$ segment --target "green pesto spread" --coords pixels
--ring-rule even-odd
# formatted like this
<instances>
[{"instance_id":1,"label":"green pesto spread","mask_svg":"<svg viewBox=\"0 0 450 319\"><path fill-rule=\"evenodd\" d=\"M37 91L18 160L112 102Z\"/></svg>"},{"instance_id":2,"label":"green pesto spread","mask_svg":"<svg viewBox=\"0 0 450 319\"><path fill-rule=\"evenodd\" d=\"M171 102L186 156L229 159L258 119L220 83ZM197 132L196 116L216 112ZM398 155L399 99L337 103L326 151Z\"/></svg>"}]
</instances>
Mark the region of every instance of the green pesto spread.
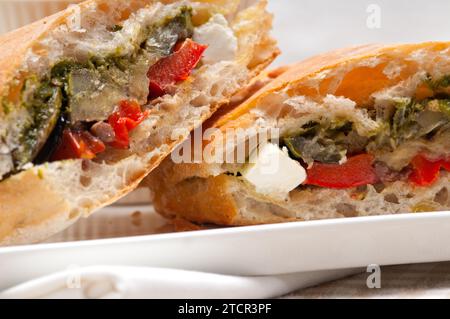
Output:
<instances>
[{"instance_id":1,"label":"green pesto spread","mask_svg":"<svg viewBox=\"0 0 450 319\"><path fill-rule=\"evenodd\" d=\"M431 140L437 133L450 129L450 98L441 97L418 101L407 98L396 99L392 102L393 107L389 109L378 109L373 119L380 123L381 129L371 136L359 136L352 122L344 119L324 123L314 122L306 123L296 134L284 137L283 142L293 158L300 159L309 164L316 162L337 164L344 160L346 156L369 152L382 149L392 151L404 142L417 139Z\"/></svg>"}]
</instances>

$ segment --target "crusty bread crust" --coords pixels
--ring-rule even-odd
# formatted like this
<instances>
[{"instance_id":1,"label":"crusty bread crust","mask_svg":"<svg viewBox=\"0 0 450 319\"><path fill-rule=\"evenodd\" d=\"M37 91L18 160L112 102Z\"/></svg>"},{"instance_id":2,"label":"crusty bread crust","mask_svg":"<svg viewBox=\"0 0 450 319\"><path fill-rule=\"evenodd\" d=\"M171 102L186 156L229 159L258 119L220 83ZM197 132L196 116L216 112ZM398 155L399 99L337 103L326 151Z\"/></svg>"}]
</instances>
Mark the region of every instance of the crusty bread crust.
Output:
<instances>
[{"instance_id":1,"label":"crusty bread crust","mask_svg":"<svg viewBox=\"0 0 450 319\"><path fill-rule=\"evenodd\" d=\"M450 187L450 174L442 173L440 179L430 187L425 188L415 187L407 182L397 182L381 190L369 185L366 190L357 193L354 189L348 190L320 189L297 189L291 192L288 200L277 200L257 194L252 187L243 181L233 176L222 175L203 178L195 177L183 180L176 184L158 183L147 181L152 184L153 201L156 211L168 218L180 218L201 224L212 224L226 226L239 226L336 218L438 211L448 210L450 205L449 191ZM163 173L159 168L150 175L160 178L170 178L169 170Z\"/></svg>"},{"instance_id":2,"label":"crusty bread crust","mask_svg":"<svg viewBox=\"0 0 450 319\"><path fill-rule=\"evenodd\" d=\"M188 133L175 138L163 133L147 145L137 147L136 152L100 163L80 160L73 160L50 163L34 167L10 177L0 183L0 245L7 245L31 243L45 239L75 222L78 218L89 216L92 212L112 203L132 190L178 145L187 137ZM208 77L204 73L196 76L185 84L173 112L167 111L167 122L162 122L154 131L170 132L176 128L189 132L197 125L210 117L221 105L226 103L236 90L268 65L279 54L274 42L268 35L271 25L271 16L265 12L266 1L261 1L249 10L247 15L236 14L236 21L245 26L254 25L254 29L249 28L242 30L237 26L240 49L237 65L249 71L244 76L236 74L236 79L231 79L232 87L222 89L222 93L203 112L197 112L190 98L190 84L200 86L206 81L202 77ZM69 9L11 33L0 38L0 69L0 88L9 93L3 96L8 99L12 99L10 92L12 80L18 78L17 70L23 63L28 50L39 43L40 39L65 22L74 9ZM89 0L79 5L81 11L94 5L105 14L113 14L124 19L132 12L154 2L149 0L136 0L128 1L124 9L124 1L114 0ZM181 108L192 110L192 114L183 121L174 116L170 124L170 116ZM220 6L229 6L231 2L226 3L220 0L202 1ZM257 55L255 51L256 47L266 51L265 56ZM142 144L146 139L139 137L135 145ZM207 83L211 85L218 81L218 76ZM113 12L116 5L124 12ZM147 127L144 121L139 129ZM240 1L231 1L237 5ZM145 132L137 133L145 136ZM173 1L161 1L167 3Z\"/></svg>"},{"instance_id":3,"label":"crusty bread crust","mask_svg":"<svg viewBox=\"0 0 450 319\"><path fill-rule=\"evenodd\" d=\"M165 216L183 218L200 223L213 223L223 225L248 225L297 220L399 213L421 211L448 210L450 206L448 199L449 175L445 173L431 189L415 188L404 182L398 182L379 192L369 186L372 199L353 200L351 194L355 190L331 190L315 188L297 189L291 192L288 201L281 201L258 194L240 178L226 175L226 168L219 164L174 164L169 157L146 180L154 197L154 203L156 210ZM428 42L430 43L391 45L368 45L343 49L311 58L292 66L240 105L228 108L226 112L220 112L208 122L209 126L217 128L223 132L231 128L245 129L254 127L263 114L269 118L273 112L275 121L278 114L286 114L279 103L266 104L264 100L272 94L283 93L290 97L302 96L319 101L328 95L338 96L356 102L357 107L370 108L373 104L374 93L397 86L404 88L408 79L419 73L429 74L436 78L450 73L450 42ZM414 88L414 95L419 98L428 96L427 87Z\"/></svg>"}]
</instances>

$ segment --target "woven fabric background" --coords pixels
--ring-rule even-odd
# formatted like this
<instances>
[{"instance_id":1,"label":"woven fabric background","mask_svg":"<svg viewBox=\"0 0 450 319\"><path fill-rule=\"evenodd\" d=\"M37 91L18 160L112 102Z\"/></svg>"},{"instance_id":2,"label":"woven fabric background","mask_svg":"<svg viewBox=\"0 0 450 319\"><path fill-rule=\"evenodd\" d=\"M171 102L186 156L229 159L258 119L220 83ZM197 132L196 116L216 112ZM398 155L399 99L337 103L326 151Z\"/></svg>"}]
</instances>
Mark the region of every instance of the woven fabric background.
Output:
<instances>
[{"instance_id":1,"label":"woven fabric background","mask_svg":"<svg viewBox=\"0 0 450 319\"><path fill-rule=\"evenodd\" d=\"M381 289L369 289L366 284L369 273L364 273L295 292L284 298L386 298L390 299L417 298L450 298L450 262L445 262L441 263L423 264L381 267Z\"/></svg>"}]
</instances>

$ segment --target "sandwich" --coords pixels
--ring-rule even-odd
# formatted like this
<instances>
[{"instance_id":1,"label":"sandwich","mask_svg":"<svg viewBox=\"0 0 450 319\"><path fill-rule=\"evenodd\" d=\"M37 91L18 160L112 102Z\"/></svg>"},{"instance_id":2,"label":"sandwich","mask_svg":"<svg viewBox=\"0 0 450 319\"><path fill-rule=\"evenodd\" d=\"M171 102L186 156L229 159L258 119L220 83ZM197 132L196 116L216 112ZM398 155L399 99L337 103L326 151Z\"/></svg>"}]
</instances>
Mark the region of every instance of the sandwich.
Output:
<instances>
[{"instance_id":1,"label":"sandwich","mask_svg":"<svg viewBox=\"0 0 450 319\"><path fill-rule=\"evenodd\" d=\"M225 108L203 128L209 134L201 134L202 157L171 155L148 178L147 183L151 190L156 210L167 217L184 219L198 223L225 225L246 225L334 218L449 210L450 130L450 42L431 42L416 44L388 45L367 45L342 49L313 57L277 72L271 77L266 73L264 87L240 95L238 104ZM225 132L239 130L249 134L231 136ZM253 139L256 134L264 138Z\"/></svg>"},{"instance_id":2,"label":"sandwich","mask_svg":"<svg viewBox=\"0 0 450 319\"><path fill-rule=\"evenodd\" d=\"M266 12L266 1L212 0L183 1L119 0L89 0L49 17L0 37L0 245L29 243L45 239L92 212L115 201L130 191L180 143L189 136L191 130L209 117L239 89L271 62L278 53L275 42L269 35L272 16Z\"/></svg>"}]
</instances>

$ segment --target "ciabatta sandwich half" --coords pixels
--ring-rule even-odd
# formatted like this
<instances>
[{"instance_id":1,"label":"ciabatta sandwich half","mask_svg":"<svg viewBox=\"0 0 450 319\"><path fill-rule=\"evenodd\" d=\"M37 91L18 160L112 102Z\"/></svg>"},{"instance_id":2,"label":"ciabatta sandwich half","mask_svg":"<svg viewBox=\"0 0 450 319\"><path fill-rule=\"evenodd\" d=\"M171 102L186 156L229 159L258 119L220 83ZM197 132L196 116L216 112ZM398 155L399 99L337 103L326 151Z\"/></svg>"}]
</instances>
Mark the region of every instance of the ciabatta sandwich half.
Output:
<instances>
[{"instance_id":1,"label":"ciabatta sandwich half","mask_svg":"<svg viewBox=\"0 0 450 319\"><path fill-rule=\"evenodd\" d=\"M52 16L0 37L0 244L8 245L34 242L45 238L75 222L79 218L113 202L133 189L177 145L188 137L190 130L206 119L273 59L277 54L275 42L270 38L271 16L265 11L266 1L212 0L185 1L119 0L89 0Z\"/></svg>"},{"instance_id":2,"label":"ciabatta sandwich half","mask_svg":"<svg viewBox=\"0 0 450 319\"><path fill-rule=\"evenodd\" d=\"M432 42L428 43L397 45L368 45L339 50L314 57L290 67L238 106L233 106L210 122L203 130L214 129L217 134L202 135L203 155L224 153L223 161L216 161L194 156L190 163L179 156L168 158L148 179L156 209L166 216L183 218L194 222L227 225L245 225L289 221L448 210L450 206L449 190L450 148L450 42ZM245 138L228 139L226 131L249 131ZM251 144L252 133L269 131L265 138ZM241 145L244 145L244 161L235 161Z\"/></svg>"}]
</instances>

